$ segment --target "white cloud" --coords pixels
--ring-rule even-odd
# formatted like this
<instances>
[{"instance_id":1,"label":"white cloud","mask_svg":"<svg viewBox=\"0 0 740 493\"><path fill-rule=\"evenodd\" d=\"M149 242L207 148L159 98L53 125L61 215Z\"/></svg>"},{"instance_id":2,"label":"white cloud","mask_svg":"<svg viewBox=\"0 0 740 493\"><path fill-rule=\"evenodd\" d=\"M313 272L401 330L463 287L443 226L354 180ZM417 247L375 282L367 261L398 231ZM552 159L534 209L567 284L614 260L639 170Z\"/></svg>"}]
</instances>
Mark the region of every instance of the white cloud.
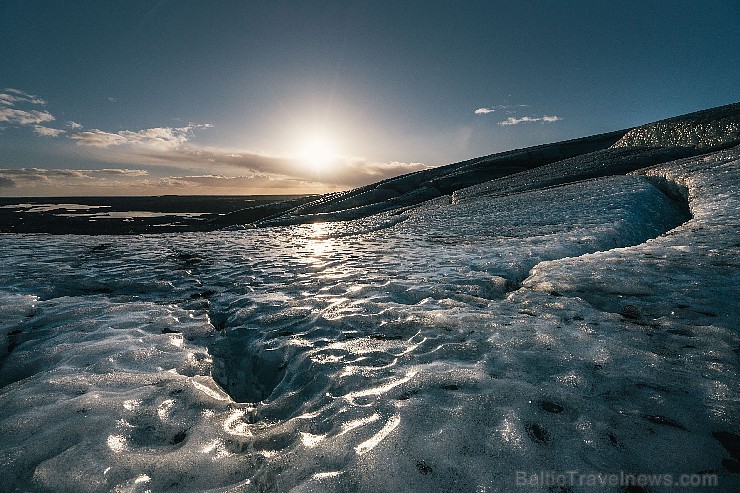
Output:
<instances>
[{"instance_id":1,"label":"white cloud","mask_svg":"<svg viewBox=\"0 0 740 493\"><path fill-rule=\"evenodd\" d=\"M479 115L492 113L497 111L506 110L510 110L513 108L525 108L529 105L519 104L517 105L497 105L489 107L482 107L475 110L473 114ZM515 112L512 111L506 111L507 114L511 114Z\"/></svg>"},{"instance_id":2,"label":"white cloud","mask_svg":"<svg viewBox=\"0 0 740 493\"><path fill-rule=\"evenodd\" d=\"M534 118L525 116L521 118L510 117L503 121L499 122L499 125L503 126L514 125L525 122L530 122L539 121L539 118Z\"/></svg>"},{"instance_id":3,"label":"white cloud","mask_svg":"<svg viewBox=\"0 0 740 493\"><path fill-rule=\"evenodd\" d=\"M0 169L0 190L4 188L6 193L29 195L79 195L81 188L90 194L111 195L125 194L127 190L137 186L142 180L146 181L148 171L137 169L94 169L88 170L76 169L21 168L23 169Z\"/></svg>"},{"instance_id":4,"label":"white cloud","mask_svg":"<svg viewBox=\"0 0 740 493\"><path fill-rule=\"evenodd\" d=\"M34 132L40 135L44 136L53 137L57 137L65 132L65 130L57 129L46 127L39 125L34 125Z\"/></svg>"},{"instance_id":5,"label":"white cloud","mask_svg":"<svg viewBox=\"0 0 740 493\"><path fill-rule=\"evenodd\" d=\"M326 191L326 187L322 184L312 183L307 184L298 180L277 179L270 174L255 174L232 176L214 174L150 177L146 170L134 169L95 169L91 170L65 169L24 168L26 169L0 169L0 194L63 196L78 195L82 187L91 195L154 195L169 193L207 194L211 193L232 194L254 193L271 194L296 194Z\"/></svg>"},{"instance_id":6,"label":"white cloud","mask_svg":"<svg viewBox=\"0 0 740 493\"><path fill-rule=\"evenodd\" d=\"M19 169L0 169L0 177L11 178L22 180L30 180L32 181L63 177L73 177L78 178L100 176L100 177L113 176L126 176L139 177L148 175L148 171L139 169L113 169L109 168L99 169L64 169L28 168L21 168Z\"/></svg>"},{"instance_id":7,"label":"white cloud","mask_svg":"<svg viewBox=\"0 0 740 493\"><path fill-rule=\"evenodd\" d=\"M535 117L525 116L520 118L510 117L505 120L499 122L498 125L503 126L507 126L516 125L522 123L526 123L541 122L548 123L562 120L562 118L557 116L548 116L546 115L541 117Z\"/></svg>"},{"instance_id":8,"label":"white cloud","mask_svg":"<svg viewBox=\"0 0 740 493\"><path fill-rule=\"evenodd\" d=\"M159 186L171 187L204 188L232 188L236 186L246 188L258 181L268 181L272 178L268 175L231 176L217 175L189 175L185 176L171 176L162 178L157 182Z\"/></svg>"},{"instance_id":9,"label":"white cloud","mask_svg":"<svg viewBox=\"0 0 740 493\"><path fill-rule=\"evenodd\" d=\"M28 111L12 108L0 108L0 122L6 122L12 125L34 125L55 120L55 117L48 112L35 110Z\"/></svg>"},{"instance_id":10,"label":"white cloud","mask_svg":"<svg viewBox=\"0 0 740 493\"><path fill-rule=\"evenodd\" d=\"M37 97L37 96L26 93L23 91L11 88L6 88L4 93L0 93L0 104L9 105L14 105L19 102L24 102L37 105L45 105L46 101Z\"/></svg>"},{"instance_id":11,"label":"white cloud","mask_svg":"<svg viewBox=\"0 0 740 493\"><path fill-rule=\"evenodd\" d=\"M95 147L108 147L114 145L118 145L126 143L126 139L122 136L114 133L105 132L97 129L91 129L93 130L68 134L68 138L76 140L78 144Z\"/></svg>"},{"instance_id":12,"label":"white cloud","mask_svg":"<svg viewBox=\"0 0 740 493\"><path fill-rule=\"evenodd\" d=\"M125 168L119 169L57 169L35 168L23 168L21 169L0 169L0 194L5 194L39 196L62 196L79 195L81 189L92 195L118 195L123 194L136 195L145 192L138 186L146 180L148 174L146 170ZM147 190L147 194L155 194L157 190Z\"/></svg>"},{"instance_id":13,"label":"white cloud","mask_svg":"<svg viewBox=\"0 0 740 493\"><path fill-rule=\"evenodd\" d=\"M35 96L16 89L8 88L2 93L0 93L0 123L6 123L12 126L34 126L34 130L37 134L47 136L57 136L64 131L49 128L39 125L47 122L54 121L55 117L47 111L28 108L29 105L45 105L45 101ZM27 108L21 109L17 107L19 103Z\"/></svg>"},{"instance_id":14,"label":"white cloud","mask_svg":"<svg viewBox=\"0 0 740 493\"><path fill-rule=\"evenodd\" d=\"M209 124L197 124L191 123L187 126L178 128L166 127L161 127L146 129L138 131L130 131L126 130L115 133L107 132L97 129L93 129L89 131L70 133L68 137L77 141L78 145L104 148L112 146L135 145L147 147L176 148L187 142L192 133L196 129L213 127Z\"/></svg>"},{"instance_id":15,"label":"white cloud","mask_svg":"<svg viewBox=\"0 0 740 493\"><path fill-rule=\"evenodd\" d=\"M184 143L188 140L188 136L194 127L192 126L178 128L162 127L147 129L135 132L131 131L125 131L119 132L119 135L125 138L127 144L131 144L152 145L168 147L176 147Z\"/></svg>"},{"instance_id":16,"label":"white cloud","mask_svg":"<svg viewBox=\"0 0 740 493\"><path fill-rule=\"evenodd\" d=\"M150 173L148 171L139 169L117 169L105 168L103 169L93 170L93 172L102 175L122 175L136 177L146 176Z\"/></svg>"}]
</instances>

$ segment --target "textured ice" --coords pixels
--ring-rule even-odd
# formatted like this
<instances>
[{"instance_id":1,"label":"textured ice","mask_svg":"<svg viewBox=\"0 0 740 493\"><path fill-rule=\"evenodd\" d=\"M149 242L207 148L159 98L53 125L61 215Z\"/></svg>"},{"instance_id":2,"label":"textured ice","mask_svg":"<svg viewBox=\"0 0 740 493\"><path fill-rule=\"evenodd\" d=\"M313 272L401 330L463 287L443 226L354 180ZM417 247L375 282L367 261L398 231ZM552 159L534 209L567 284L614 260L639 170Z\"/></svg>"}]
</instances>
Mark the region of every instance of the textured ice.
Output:
<instances>
[{"instance_id":1,"label":"textured ice","mask_svg":"<svg viewBox=\"0 0 740 493\"><path fill-rule=\"evenodd\" d=\"M736 148L639 170L635 173L510 194L469 195L453 203L441 198L413 208L352 221L233 231L129 237L0 235L0 488L9 491L515 491L515 471L605 473L718 474L720 491L736 491L740 484L726 443L736 435L740 406L738 387L738 249L740 149ZM575 484L570 491L591 491Z\"/></svg>"},{"instance_id":2,"label":"textured ice","mask_svg":"<svg viewBox=\"0 0 740 493\"><path fill-rule=\"evenodd\" d=\"M704 112L700 112L644 125L631 130L612 147L674 147L697 148L707 150L736 142L740 137L740 116L737 111L738 103Z\"/></svg>"}]
</instances>

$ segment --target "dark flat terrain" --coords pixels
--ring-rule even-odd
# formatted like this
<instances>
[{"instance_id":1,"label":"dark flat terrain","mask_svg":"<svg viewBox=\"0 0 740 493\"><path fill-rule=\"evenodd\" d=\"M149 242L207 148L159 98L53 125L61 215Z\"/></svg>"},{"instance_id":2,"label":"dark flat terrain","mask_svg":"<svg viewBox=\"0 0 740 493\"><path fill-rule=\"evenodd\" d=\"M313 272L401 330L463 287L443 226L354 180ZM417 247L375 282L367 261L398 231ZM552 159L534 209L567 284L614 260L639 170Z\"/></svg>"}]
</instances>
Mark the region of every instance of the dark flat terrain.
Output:
<instances>
[{"instance_id":1,"label":"dark flat terrain","mask_svg":"<svg viewBox=\"0 0 740 493\"><path fill-rule=\"evenodd\" d=\"M248 223L280 213L313 198L309 196L264 195L246 196L156 196L134 197L40 197L0 198L0 233L84 234L89 235L159 233L214 230L224 226L223 221L219 219L230 213L238 212Z\"/></svg>"}]
</instances>

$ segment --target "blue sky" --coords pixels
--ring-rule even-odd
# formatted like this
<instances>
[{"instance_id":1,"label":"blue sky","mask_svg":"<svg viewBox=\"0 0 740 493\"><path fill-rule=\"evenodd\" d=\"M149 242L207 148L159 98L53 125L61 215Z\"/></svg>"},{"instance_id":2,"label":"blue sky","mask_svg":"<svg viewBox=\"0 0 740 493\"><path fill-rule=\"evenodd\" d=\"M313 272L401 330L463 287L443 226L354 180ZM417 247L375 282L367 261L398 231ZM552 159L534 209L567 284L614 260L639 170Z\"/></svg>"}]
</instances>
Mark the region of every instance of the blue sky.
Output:
<instances>
[{"instance_id":1,"label":"blue sky","mask_svg":"<svg viewBox=\"0 0 740 493\"><path fill-rule=\"evenodd\" d=\"M109 2L44 0L0 0L0 195L119 195L325 192L353 187L397 174L512 149L604 132L740 100L740 4L736 1L697 1L342 2L179 0Z\"/></svg>"}]
</instances>

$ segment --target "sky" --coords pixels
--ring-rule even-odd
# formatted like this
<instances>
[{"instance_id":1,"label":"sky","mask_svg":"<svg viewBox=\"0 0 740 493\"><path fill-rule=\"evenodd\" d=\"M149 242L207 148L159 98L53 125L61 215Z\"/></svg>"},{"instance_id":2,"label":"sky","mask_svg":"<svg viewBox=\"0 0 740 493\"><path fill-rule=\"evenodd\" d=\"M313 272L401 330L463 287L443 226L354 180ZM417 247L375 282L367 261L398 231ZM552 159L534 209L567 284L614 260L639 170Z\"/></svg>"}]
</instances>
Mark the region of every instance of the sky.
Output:
<instances>
[{"instance_id":1,"label":"sky","mask_svg":"<svg viewBox=\"0 0 740 493\"><path fill-rule=\"evenodd\" d=\"M740 100L740 2L730 1L439 1L344 1L130 0L115 2L79 0L0 0L0 196L160 195L165 194L275 194L320 193L352 188L396 175L504 151L616 130Z\"/></svg>"}]
</instances>

